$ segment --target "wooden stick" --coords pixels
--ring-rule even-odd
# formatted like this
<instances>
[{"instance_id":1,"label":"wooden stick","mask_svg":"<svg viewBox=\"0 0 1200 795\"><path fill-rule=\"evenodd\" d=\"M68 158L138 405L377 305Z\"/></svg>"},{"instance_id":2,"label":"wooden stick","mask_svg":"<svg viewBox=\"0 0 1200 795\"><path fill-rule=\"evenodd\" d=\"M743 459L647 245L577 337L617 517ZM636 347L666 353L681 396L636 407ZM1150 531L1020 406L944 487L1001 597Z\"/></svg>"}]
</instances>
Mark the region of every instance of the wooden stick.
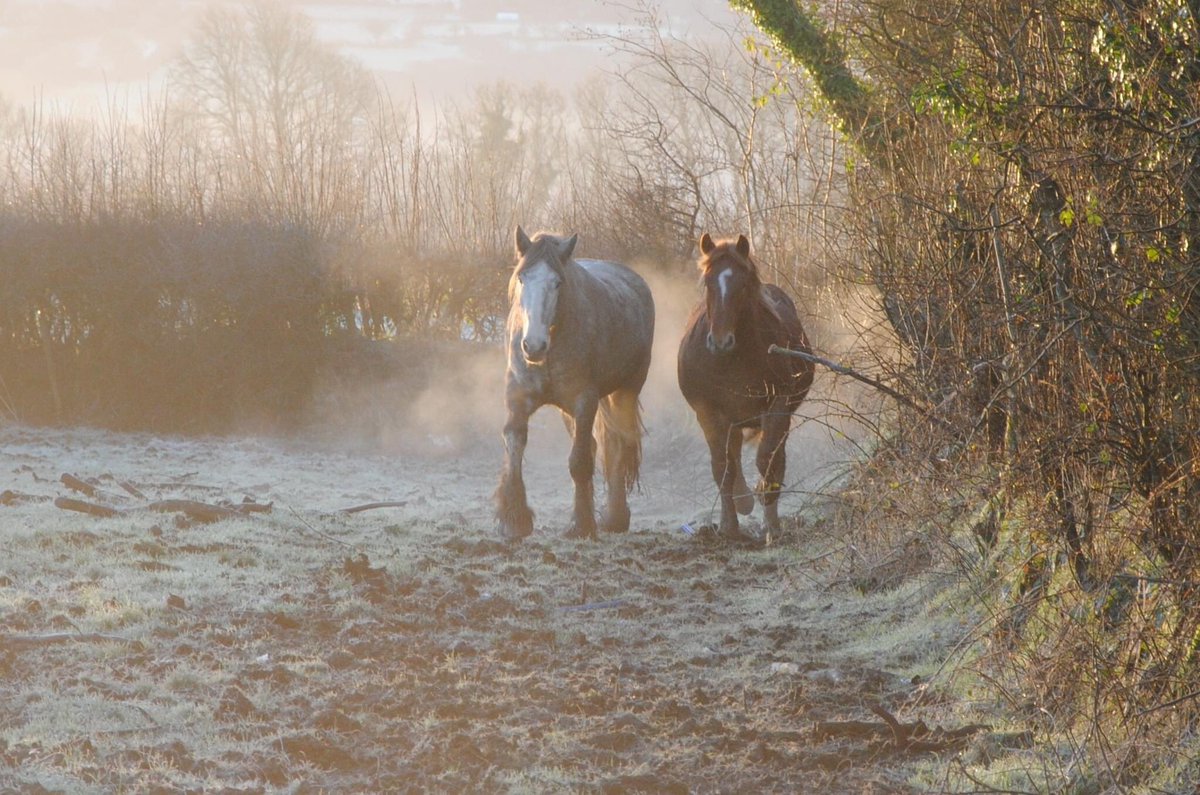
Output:
<instances>
[{"instance_id":1,"label":"wooden stick","mask_svg":"<svg viewBox=\"0 0 1200 795\"><path fill-rule=\"evenodd\" d=\"M90 497L97 497L97 489L84 481L70 474L64 473L60 479L69 489L80 492Z\"/></svg>"},{"instance_id":2,"label":"wooden stick","mask_svg":"<svg viewBox=\"0 0 1200 795\"><path fill-rule=\"evenodd\" d=\"M565 612L579 612L595 610L617 608L627 604L627 599L615 599L604 601L562 606L559 608Z\"/></svg>"},{"instance_id":3,"label":"wooden stick","mask_svg":"<svg viewBox=\"0 0 1200 795\"><path fill-rule=\"evenodd\" d=\"M929 734L929 730L922 720L912 724L902 724L880 704L871 704L870 710L883 719L891 731L894 742L898 745L906 746L917 735L923 736Z\"/></svg>"},{"instance_id":4,"label":"wooden stick","mask_svg":"<svg viewBox=\"0 0 1200 795\"><path fill-rule=\"evenodd\" d=\"M408 500L400 501L387 501L375 502L349 507L341 510L341 513L352 514L375 509L386 508L403 507L407 505Z\"/></svg>"},{"instance_id":5,"label":"wooden stick","mask_svg":"<svg viewBox=\"0 0 1200 795\"><path fill-rule=\"evenodd\" d=\"M199 522L210 523L230 518L256 513L266 513L272 510L272 504L247 503L232 507L184 499L167 499L146 504L144 509L162 513L182 513ZM95 516L106 518L122 515L133 509L118 509L102 504L65 497L57 497L53 504L61 509L80 512Z\"/></svg>"},{"instance_id":6,"label":"wooden stick","mask_svg":"<svg viewBox=\"0 0 1200 795\"><path fill-rule=\"evenodd\" d=\"M118 480L117 482L120 487L132 496L139 499L146 499L146 495L142 492L132 483L125 481Z\"/></svg>"},{"instance_id":7,"label":"wooden stick","mask_svg":"<svg viewBox=\"0 0 1200 795\"><path fill-rule=\"evenodd\" d=\"M59 497L54 500L54 505L61 509L75 511L95 516L106 518L114 517L123 514L121 510L107 506L66 497Z\"/></svg>"},{"instance_id":8,"label":"wooden stick","mask_svg":"<svg viewBox=\"0 0 1200 795\"><path fill-rule=\"evenodd\" d=\"M992 728L984 724L971 724L955 730L931 729L921 720L911 723L902 723L880 705L873 705L869 708L884 721L874 722L853 720L843 721L821 721L815 725L812 732L815 739L820 741L835 737L861 738L869 743L882 740L893 745L897 750L913 753L935 753L953 748L971 735Z\"/></svg>"},{"instance_id":9,"label":"wooden stick","mask_svg":"<svg viewBox=\"0 0 1200 795\"><path fill-rule=\"evenodd\" d=\"M835 737L872 738L884 736L891 734L891 730L886 724L869 721L847 720L845 721L819 721L814 726L812 732L816 740L821 741Z\"/></svg>"},{"instance_id":10,"label":"wooden stick","mask_svg":"<svg viewBox=\"0 0 1200 795\"><path fill-rule=\"evenodd\" d=\"M359 548L355 545L333 536L318 529L302 517L294 508L289 505L288 509L303 526L313 533L326 539L350 549L357 551L364 555Z\"/></svg>"},{"instance_id":11,"label":"wooden stick","mask_svg":"<svg viewBox=\"0 0 1200 795\"><path fill-rule=\"evenodd\" d=\"M151 503L145 507L153 511L168 513L180 512L197 521L208 523L239 516L240 512L234 509L191 500L179 499L169 499Z\"/></svg>"},{"instance_id":12,"label":"wooden stick","mask_svg":"<svg viewBox=\"0 0 1200 795\"><path fill-rule=\"evenodd\" d=\"M946 430L952 430L953 426L948 422L931 414L929 410L917 404L914 400L881 382L847 367L805 351L801 351L785 348L773 343L768 349L768 353L787 355L824 366L837 373L849 376L880 391L921 414L929 420Z\"/></svg>"}]
</instances>

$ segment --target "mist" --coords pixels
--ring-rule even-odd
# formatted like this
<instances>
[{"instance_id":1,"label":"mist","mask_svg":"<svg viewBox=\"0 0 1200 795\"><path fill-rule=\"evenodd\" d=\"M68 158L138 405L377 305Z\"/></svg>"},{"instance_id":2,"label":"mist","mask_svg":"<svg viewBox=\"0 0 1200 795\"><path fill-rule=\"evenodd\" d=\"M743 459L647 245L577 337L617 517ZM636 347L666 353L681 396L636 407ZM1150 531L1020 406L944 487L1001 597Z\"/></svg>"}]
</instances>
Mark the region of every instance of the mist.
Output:
<instances>
[{"instance_id":1,"label":"mist","mask_svg":"<svg viewBox=\"0 0 1200 795\"><path fill-rule=\"evenodd\" d=\"M158 73L165 90L136 108L110 106L102 119L51 104L11 105L0 131L0 222L10 243L0 250L0 275L8 286L0 315L0 375L6 412L14 421L164 432L286 435L345 450L457 462L467 457L500 467L504 377L503 330L513 227L580 233L579 256L623 261L647 277L658 308L652 365L641 399L647 431L643 499L675 499L672 515L711 507L713 494L705 444L676 383L675 358L687 315L698 298L694 246L700 232L749 234L764 273L794 294L817 349L837 359L854 351L862 325L833 311L831 274L843 254L831 211L840 197L838 138L801 115L798 86L781 83L772 58L741 43L749 27L736 17L671 16L647 6L597 26L586 46L606 52L606 66L568 84L518 82L501 66L429 106L415 94L397 96L383 76L329 43L344 27L329 24L330 8L299 15L278 4L212 7L198 11ZM821 373L790 440L789 484L798 495L828 480L856 451L858 398ZM535 415L529 457L547 463L544 488L549 496L566 490L566 435L555 410ZM546 10L533 4L510 46L527 47ZM555 45L574 57L578 30ZM501 40L468 25L473 37L491 46ZM764 85L776 85L769 103L757 100ZM847 419L830 422L829 406Z\"/></svg>"}]
</instances>

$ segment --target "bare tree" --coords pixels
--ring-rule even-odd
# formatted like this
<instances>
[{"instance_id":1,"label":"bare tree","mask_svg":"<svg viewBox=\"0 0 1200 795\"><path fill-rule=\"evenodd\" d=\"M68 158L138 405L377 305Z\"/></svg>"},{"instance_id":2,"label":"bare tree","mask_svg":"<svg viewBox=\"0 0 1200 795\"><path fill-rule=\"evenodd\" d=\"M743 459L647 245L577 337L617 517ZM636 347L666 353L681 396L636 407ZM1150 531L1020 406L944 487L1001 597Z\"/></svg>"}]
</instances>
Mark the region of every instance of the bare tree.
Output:
<instances>
[{"instance_id":1,"label":"bare tree","mask_svg":"<svg viewBox=\"0 0 1200 795\"><path fill-rule=\"evenodd\" d=\"M171 73L171 84L183 102L180 107L233 152L241 168L237 176L244 191L261 190L264 198L283 210L295 222L320 228L336 227L354 213L342 204L360 195L349 153L358 127L370 106L373 86L363 69L319 44L307 19L275 3L260 2L243 11L213 6L202 17L198 31Z\"/></svg>"}]
</instances>

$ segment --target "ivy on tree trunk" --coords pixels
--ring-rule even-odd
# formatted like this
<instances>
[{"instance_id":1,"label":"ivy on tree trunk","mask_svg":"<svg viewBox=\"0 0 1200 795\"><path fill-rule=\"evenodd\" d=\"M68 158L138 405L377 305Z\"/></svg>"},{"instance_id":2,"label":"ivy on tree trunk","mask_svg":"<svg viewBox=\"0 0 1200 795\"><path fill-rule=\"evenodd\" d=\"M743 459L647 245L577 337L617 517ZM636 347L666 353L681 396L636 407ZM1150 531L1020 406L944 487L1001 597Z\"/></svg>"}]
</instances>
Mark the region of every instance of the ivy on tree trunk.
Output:
<instances>
[{"instance_id":1,"label":"ivy on tree trunk","mask_svg":"<svg viewBox=\"0 0 1200 795\"><path fill-rule=\"evenodd\" d=\"M731 7L749 13L756 27L768 36L779 50L808 72L845 132L856 138L864 156L874 164L883 165L886 139L881 115L874 106L870 91L854 74L848 65L846 52L837 39L819 18L804 10L796 0L730 0Z\"/></svg>"}]
</instances>

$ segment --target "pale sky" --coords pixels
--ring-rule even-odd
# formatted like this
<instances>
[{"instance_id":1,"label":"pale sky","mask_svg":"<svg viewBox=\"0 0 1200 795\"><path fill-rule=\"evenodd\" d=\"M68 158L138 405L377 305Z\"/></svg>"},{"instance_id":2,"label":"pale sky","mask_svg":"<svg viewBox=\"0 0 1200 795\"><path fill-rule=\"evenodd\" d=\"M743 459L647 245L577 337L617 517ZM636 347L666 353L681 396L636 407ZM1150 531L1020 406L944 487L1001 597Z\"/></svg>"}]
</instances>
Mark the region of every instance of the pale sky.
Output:
<instances>
[{"instance_id":1,"label":"pale sky","mask_svg":"<svg viewBox=\"0 0 1200 795\"><path fill-rule=\"evenodd\" d=\"M312 18L318 38L375 71L392 89L419 91L426 99L453 98L472 85L503 78L518 82L541 81L566 90L590 73L612 63L602 44L578 38L582 28L612 32L636 21L629 5L589 0L286 0L284 4ZM157 84L169 63L176 57L209 0L0 0L0 96L12 104L28 105L38 98L73 112L92 113L109 99L135 99ZM691 37L714 35L711 22L732 25L738 18L722 0L657 0L676 34Z\"/></svg>"}]
</instances>

